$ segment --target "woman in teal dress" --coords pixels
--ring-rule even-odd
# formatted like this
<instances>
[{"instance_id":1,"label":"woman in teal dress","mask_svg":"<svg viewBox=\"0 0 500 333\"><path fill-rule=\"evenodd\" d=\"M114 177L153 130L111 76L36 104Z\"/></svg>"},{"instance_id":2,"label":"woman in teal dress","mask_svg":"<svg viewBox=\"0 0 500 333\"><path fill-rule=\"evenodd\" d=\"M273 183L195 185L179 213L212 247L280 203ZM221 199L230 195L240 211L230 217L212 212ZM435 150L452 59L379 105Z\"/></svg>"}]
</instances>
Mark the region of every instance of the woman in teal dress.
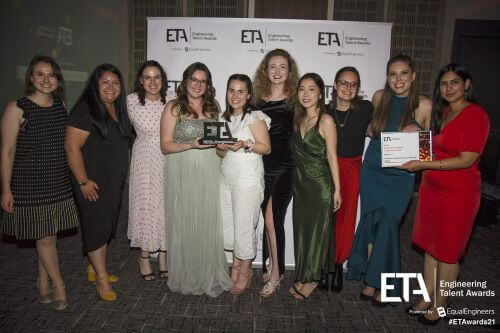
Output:
<instances>
[{"instance_id":1,"label":"woman in teal dress","mask_svg":"<svg viewBox=\"0 0 500 333\"><path fill-rule=\"evenodd\" d=\"M294 198L293 205L294 248L295 258L295 282L289 291L296 299L304 299L310 296L321 277L322 271L330 271L334 267L325 267L333 263L333 239L331 235L333 231L334 217L334 211L338 210L341 204L339 172L336 153L337 135L335 124L333 118L324 112L325 99L324 94L324 83L320 76L314 73L307 73L298 81L297 98L294 114L294 129L293 142L296 164L296 174L293 191Z\"/></svg>"},{"instance_id":2,"label":"woman in teal dress","mask_svg":"<svg viewBox=\"0 0 500 333\"><path fill-rule=\"evenodd\" d=\"M412 196L414 185L414 174L397 168L381 168L381 152L380 133L400 131L409 132L429 129L432 103L428 98L418 95L415 82L416 75L411 57L405 54L398 54L390 59L387 65L387 79L384 89L376 92L373 97L373 102L375 109L369 130L372 138L367 149L362 166L360 183L361 215L347 266L347 279L363 280L366 285L359 296L363 300L371 300L373 305L384 306L388 304L381 302L380 290L381 284L381 273L400 273L400 252L399 229L400 222ZM400 279L389 279L388 284L395 285L394 290L388 290L388 296L400 295Z\"/></svg>"},{"instance_id":3,"label":"woman in teal dress","mask_svg":"<svg viewBox=\"0 0 500 333\"><path fill-rule=\"evenodd\" d=\"M166 105L160 124L160 143L162 151L166 154L165 163L165 206L167 226L167 240L169 256L168 263L168 286L171 291L197 295L204 294L215 297L232 287L224 252L224 243L222 217L220 202L220 162L214 150L214 145L201 145L198 141L203 135L204 123L218 121L219 107L215 97L211 74L206 65L197 62L192 64L184 71L182 80L177 90L177 98Z\"/></svg>"}]
</instances>

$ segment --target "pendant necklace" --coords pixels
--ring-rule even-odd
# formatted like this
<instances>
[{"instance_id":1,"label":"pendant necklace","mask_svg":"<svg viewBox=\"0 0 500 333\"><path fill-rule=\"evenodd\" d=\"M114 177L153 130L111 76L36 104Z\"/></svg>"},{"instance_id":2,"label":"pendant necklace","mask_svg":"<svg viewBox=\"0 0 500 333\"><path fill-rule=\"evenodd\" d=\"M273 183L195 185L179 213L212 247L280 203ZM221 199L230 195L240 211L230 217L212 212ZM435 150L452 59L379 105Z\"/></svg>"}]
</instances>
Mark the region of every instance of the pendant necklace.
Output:
<instances>
[{"instance_id":1,"label":"pendant necklace","mask_svg":"<svg viewBox=\"0 0 500 333\"><path fill-rule=\"evenodd\" d=\"M340 122L338 116L338 112L339 112L336 108L334 113L337 124L337 125L341 127L341 128L344 127L347 121L349 115L351 111L351 108L349 108L347 112L347 114L345 118L343 123Z\"/></svg>"}]
</instances>

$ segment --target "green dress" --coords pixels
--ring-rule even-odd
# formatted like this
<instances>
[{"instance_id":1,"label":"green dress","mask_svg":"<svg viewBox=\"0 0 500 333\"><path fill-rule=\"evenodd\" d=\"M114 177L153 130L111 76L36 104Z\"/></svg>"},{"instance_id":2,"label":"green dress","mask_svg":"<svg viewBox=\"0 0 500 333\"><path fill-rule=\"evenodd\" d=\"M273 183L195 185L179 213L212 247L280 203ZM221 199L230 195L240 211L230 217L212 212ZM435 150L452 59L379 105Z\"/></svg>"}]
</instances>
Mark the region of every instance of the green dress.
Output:
<instances>
[{"instance_id":1,"label":"green dress","mask_svg":"<svg viewBox=\"0 0 500 333\"><path fill-rule=\"evenodd\" d=\"M320 280L322 270L333 271L333 267L329 267L333 261L334 240L331 236L333 232L334 219L333 208L333 199L334 187L327 158L326 142L319 133L318 128L312 127L302 139L299 133L295 132L293 138L294 151L296 164L296 173L293 191L293 219L295 266L295 280L305 283Z\"/></svg>"},{"instance_id":2,"label":"green dress","mask_svg":"<svg viewBox=\"0 0 500 333\"><path fill-rule=\"evenodd\" d=\"M228 274L228 268L224 251L224 242L221 209L219 194L220 188L220 159L216 154L214 149L191 149L185 151L166 155L165 164L165 202L167 226L168 265L169 277L167 284L171 291L197 295L204 294L215 297L231 287L231 280ZM203 136L203 122L215 121L211 119L191 119L186 118L177 121L173 137L175 143L191 143L195 139Z\"/></svg>"}]
</instances>

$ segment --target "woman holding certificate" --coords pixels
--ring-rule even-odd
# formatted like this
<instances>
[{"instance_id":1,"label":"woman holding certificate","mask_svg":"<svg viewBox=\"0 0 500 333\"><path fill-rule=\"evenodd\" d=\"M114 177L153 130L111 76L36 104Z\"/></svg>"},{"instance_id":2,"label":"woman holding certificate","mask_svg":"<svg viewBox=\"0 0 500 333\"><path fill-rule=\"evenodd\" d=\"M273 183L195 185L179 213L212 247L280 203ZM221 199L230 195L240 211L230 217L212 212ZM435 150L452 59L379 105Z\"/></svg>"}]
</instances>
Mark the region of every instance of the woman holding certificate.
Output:
<instances>
[{"instance_id":1,"label":"woman holding certificate","mask_svg":"<svg viewBox=\"0 0 500 333\"><path fill-rule=\"evenodd\" d=\"M399 226L401 219L412 196L414 184L414 174L397 168L381 168L381 145L380 140L381 132L410 132L429 128L432 104L430 99L418 95L417 88L414 83L416 75L411 57L405 54L398 54L390 59L387 65L387 79L384 89L376 92L373 97L373 103L375 108L369 130L372 138L367 149L361 170L360 190L361 206L361 215L348 263L347 279L354 279L363 280L366 285L359 296L363 300L371 300L373 305L380 306L385 306L389 303L382 303L380 298L381 276L382 272L400 273L400 251ZM389 296L398 295L400 291L400 284L396 280L387 282L395 286L395 290L388 291Z\"/></svg>"},{"instance_id":2,"label":"woman holding certificate","mask_svg":"<svg viewBox=\"0 0 500 333\"><path fill-rule=\"evenodd\" d=\"M446 307L448 303L447 291L451 290L448 285L459 277L459 261L465 253L481 198L481 180L478 168L479 160L487 139L490 127L488 115L483 108L472 102L472 81L470 75L463 66L453 63L445 66L441 69L437 78L434 92L433 133L434 162L409 161L401 167L411 172L424 170L413 233L413 243L425 250L424 261L424 279L431 301L426 303L422 297L418 303L407 309L407 313L414 316L419 315L419 322L429 325L435 325L440 319L436 307ZM437 278L433 275L437 272Z\"/></svg>"},{"instance_id":3,"label":"woman holding certificate","mask_svg":"<svg viewBox=\"0 0 500 333\"><path fill-rule=\"evenodd\" d=\"M261 111L254 110L252 103L253 92L251 79L246 75L242 74L232 74L228 80L226 96L226 110L222 116L229 126L232 136L239 140L233 145L222 144L217 146L217 154L222 157L220 190L223 216L225 249L233 252L233 261L231 273L231 277L233 284L229 292L233 294L242 294L250 285L252 274L251 264L256 255L257 250L256 241L256 229L260 214L260 207L264 194L264 172L262 160L262 155L270 154L271 148L268 131L271 120Z\"/></svg>"},{"instance_id":4,"label":"woman holding certificate","mask_svg":"<svg viewBox=\"0 0 500 333\"><path fill-rule=\"evenodd\" d=\"M198 140L204 135L204 123L218 121L219 107L215 97L215 90L213 86L211 73L205 64L197 62L187 67L177 91L177 98L166 105L160 124L160 146L166 157L165 180L165 205L167 225L167 241L169 254L168 265L169 276L167 284L171 291L197 295L204 293L214 298L231 287L224 251L223 228L220 201L220 166L219 159L213 149L215 145L201 145Z\"/></svg>"}]
</instances>

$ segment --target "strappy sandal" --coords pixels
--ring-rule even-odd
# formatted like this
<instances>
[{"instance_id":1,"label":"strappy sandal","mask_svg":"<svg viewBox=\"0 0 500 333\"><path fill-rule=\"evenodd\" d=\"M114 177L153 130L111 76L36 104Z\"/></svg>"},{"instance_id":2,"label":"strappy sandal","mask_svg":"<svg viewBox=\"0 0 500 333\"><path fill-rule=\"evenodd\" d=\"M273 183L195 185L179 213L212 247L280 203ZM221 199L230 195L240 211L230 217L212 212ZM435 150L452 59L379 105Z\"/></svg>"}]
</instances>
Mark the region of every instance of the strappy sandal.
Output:
<instances>
[{"instance_id":1,"label":"strappy sandal","mask_svg":"<svg viewBox=\"0 0 500 333\"><path fill-rule=\"evenodd\" d=\"M49 293L45 294L39 294L39 302L43 304L48 304L53 302L53 288L52 285L50 289L51 291ZM38 277L37 280L37 288L40 289L40 283L41 281L46 282L50 283L50 279L42 280L40 280Z\"/></svg>"},{"instance_id":2,"label":"strappy sandal","mask_svg":"<svg viewBox=\"0 0 500 333\"><path fill-rule=\"evenodd\" d=\"M155 281L156 277L154 273L154 272L150 271L152 272L146 274L142 274L141 269L141 259L146 259L150 260L150 256L145 257L141 256L138 257L139 272L144 281L149 281L147 282ZM164 271L160 271L160 275L162 272L164 273L168 273L168 271Z\"/></svg>"},{"instance_id":3,"label":"strappy sandal","mask_svg":"<svg viewBox=\"0 0 500 333\"><path fill-rule=\"evenodd\" d=\"M60 311L64 310L67 306L68 305L67 296L65 298L61 300L53 299L52 303L52 307L56 310ZM61 284L53 285L53 289L55 288L62 287L64 290L65 286L64 282L59 283Z\"/></svg>"}]
</instances>

